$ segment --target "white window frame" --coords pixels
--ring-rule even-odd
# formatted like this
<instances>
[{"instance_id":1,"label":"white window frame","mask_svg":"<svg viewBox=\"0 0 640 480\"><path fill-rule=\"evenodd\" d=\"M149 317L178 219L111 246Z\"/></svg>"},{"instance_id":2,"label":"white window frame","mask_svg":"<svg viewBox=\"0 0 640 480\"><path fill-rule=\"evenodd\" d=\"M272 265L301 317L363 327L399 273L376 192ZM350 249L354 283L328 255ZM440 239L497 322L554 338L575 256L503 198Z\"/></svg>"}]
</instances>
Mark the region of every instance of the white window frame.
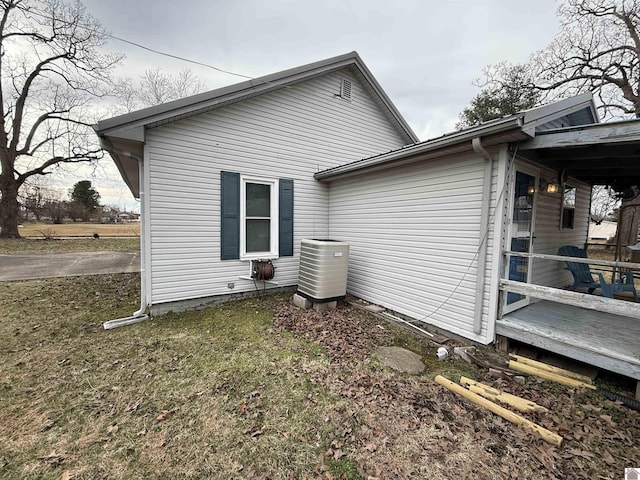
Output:
<instances>
[{"instance_id":1,"label":"white window frame","mask_svg":"<svg viewBox=\"0 0 640 480\"><path fill-rule=\"evenodd\" d=\"M561 231L566 230L575 230L575 217L577 202L578 188L568 184L563 187L562 194L561 202L560 223L560 227L559 225ZM566 210L573 210L573 217L570 226L564 227L565 207L565 195L567 189L574 189L574 203L572 208L566 208Z\"/></svg>"},{"instance_id":2,"label":"white window frame","mask_svg":"<svg viewBox=\"0 0 640 480\"><path fill-rule=\"evenodd\" d=\"M275 179L241 175L240 184L240 260L274 259L278 258L279 242L279 181ZM246 187L247 183L269 185L270 187L270 250L263 252L246 252Z\"/></svg>"}]
</instances>

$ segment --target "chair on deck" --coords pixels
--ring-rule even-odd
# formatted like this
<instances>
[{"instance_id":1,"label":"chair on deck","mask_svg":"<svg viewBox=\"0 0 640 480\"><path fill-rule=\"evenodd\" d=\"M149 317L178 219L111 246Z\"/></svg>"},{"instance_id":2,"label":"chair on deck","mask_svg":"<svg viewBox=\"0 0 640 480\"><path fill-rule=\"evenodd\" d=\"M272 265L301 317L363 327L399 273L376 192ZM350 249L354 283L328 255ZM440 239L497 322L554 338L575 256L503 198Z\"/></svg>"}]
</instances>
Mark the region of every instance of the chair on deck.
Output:
<instances>
[{"instance_id":1,"label":"chair on deck","mask_svg":"<svg viewBox=\"0 0 640 480\"><path fill-rule=\"evenodd\" d=\"M570 271L573 277L574 281L573 285L569 288L575 290L578 288L587 288L590 295L594 290L601 287L601 283L594 280L594 276L591 272L588 264L566 261L566 269ZM571 245L561 246L558 252L559 255L563 256L583 258L587 258L586 250Z\"/></svg>"},{"instance_id":2,"label":"chair on deck","mask_svg":"<svg viewBox=\"0 0 640 480\"><path fill-rule=\"evenodd\" d=\"M614 298L614 292L632 292L634 297L634 301L638 301L637 292L635 288L633 274L630 272L621 272L621 276L624 276L624 283L619 279L612 283L607 283L601 273L597 273L600 282L594 281L594 277L588 264L566 261L567 268L571 273L574 279L574 284L570 287L574 290L578 288L587 288L590 295L595 289L600 288L603 296L610 298ZM568 245L560 248L558 254L564 256L583 258L587 258L586 251L575 246Z\"/></svg>"},{"instance_id":3,"label":"chair on deck","mask_svg":"<svg viewBox=\"0 0 640 480\"><path fill-rule=\"evenodd\" d=\"M634 283L634 278L632 272L621 272L621 277L623 274L625 279L624 283L619 279L612 284L606 283L601 273L598 273L600 280L602 292L603 296L610 298L614 298L614 292L632 292L634 297L634 301L637 302L638 298Z\"/></svg>"}]
</instances>

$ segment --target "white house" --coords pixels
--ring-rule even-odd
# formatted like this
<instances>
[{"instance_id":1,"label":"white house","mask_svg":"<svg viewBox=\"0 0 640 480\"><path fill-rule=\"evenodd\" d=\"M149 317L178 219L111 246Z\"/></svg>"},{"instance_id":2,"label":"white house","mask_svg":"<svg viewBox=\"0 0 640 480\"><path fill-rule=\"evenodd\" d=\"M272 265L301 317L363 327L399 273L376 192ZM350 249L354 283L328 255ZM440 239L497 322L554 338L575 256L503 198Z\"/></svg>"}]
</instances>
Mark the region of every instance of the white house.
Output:
<instances>
[{"instance_id":1,"label":"white house","mask_svg":"<svg viewBox=\"0 0 640 480\"><path fill-rule=\"evenodd\" d=\"M557 252L561 245L583 245L587 240L591 184L604 183L620 188L640 182L639 162L627 160L640 147L640 121L599 125L591 95L582 95L422 142L418 140L355 52L100 122L95 129L134 194L142 199L142 307L129 322L149 308L153 314L206 303L255 290L250 274L251 260L270 260L277 269L271 287L296 285L300 242L304 238L330 238L348 241L351 247L347 290L352 294L406 316L487 345L499 336L520 340L640 379L639 326L634 306L612 299L561 290L572 280ZM610 334L595 347L596 333L613 322L621 335Z\"/></svg>"},{"instance_id":2,"label":"white house","mask_svg":"<svg viewBox=\"0 0 640 480\"><path fill-rule=\"evenodd\" d=\"M356 53L352 53L99 122L95 129L134 195L141 198L143 279L143 305L155 313L208 301L217 297L252 291L256 288L250 275L251 259L271 259L277 271L274 281L281 286L296 285L299 247L301 238L326 238L328 234L328 186L313 179L316 172L347 163L417 141L415 135Z\"/></svg>"}]
</instances>

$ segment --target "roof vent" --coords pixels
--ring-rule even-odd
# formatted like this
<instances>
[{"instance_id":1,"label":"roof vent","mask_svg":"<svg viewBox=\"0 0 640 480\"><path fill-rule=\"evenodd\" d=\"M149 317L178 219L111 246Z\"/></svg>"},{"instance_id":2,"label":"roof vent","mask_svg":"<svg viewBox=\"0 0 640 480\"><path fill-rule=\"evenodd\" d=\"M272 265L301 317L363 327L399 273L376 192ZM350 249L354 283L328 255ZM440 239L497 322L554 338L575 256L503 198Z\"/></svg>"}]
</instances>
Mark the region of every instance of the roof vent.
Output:
<instances>
[{"instance_id":1,"label":"roof vent","mask_svg":"<svg viewBox=\"0 0 640 480\"><path fill-rule=\"evenodd\" d=\"M342 79L341 81L340 96L344 99L350 101L351 99L352 87L352 83L350 80L346 79Z\"/></svg>"}]
</instances>

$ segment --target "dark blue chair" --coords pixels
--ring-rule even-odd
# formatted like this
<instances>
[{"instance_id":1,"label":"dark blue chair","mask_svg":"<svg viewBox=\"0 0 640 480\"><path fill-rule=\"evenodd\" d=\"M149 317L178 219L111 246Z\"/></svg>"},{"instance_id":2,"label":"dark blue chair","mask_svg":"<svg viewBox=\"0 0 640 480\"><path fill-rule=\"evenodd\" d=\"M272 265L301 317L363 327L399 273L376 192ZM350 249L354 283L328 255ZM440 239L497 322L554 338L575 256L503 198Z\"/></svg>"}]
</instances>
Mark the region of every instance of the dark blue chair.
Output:
<instances>
[{"instance_id":1,"label":"dark blue chair","mask_svg":"<svg viewBox=\"0 0 640 480\"><path fill-rule=\"evenodd\" d=\"M589 294L593 293L594 290L601 287L601 283L594 280L594 276L591 272L588 264L566 261L566 269L570 271L573 277L574 281L573 285L569 288L575 290L578 288L586 288ZM558 252L559 255L563 256L583 258L587 258L586 250L571 245L561 246Z\"/></svg>"},{"instance_id":2,"label":"dark blue chair","mask_svg":"<svg viewBox=\"0 0 640 480\"><path fill-rule=\"evenodd\" d=\"M600 280L603 297L614 298L614 292L632 292L634 297L634 301L638 302L638 296L635 287L633 274L630 272L621 272L621 276L624 276L624 282L619 279L610 284L605 281L601 273L598 273Z\"/></svg>"},{"instance_id":3,"label":"dark blue chair","mask_svg":"<svg viewBox=\"0 0 640 480\"><path fill-rule=\"evenodd\" d=\"M635 287L633 274L630 272L621 272L621 277L624 276L624 282L619 279L612 283L607 283L601 272L597 274L599 281L594 281L594 277L588 264L566 261L567 269L571 272L574 279L574 284L570 287L574 290L578 288L587 288L590 295L595 289L600 288L603 296L610 298L614 298L614 292L632 292L634 297L634 301L638 302L638 296ZM558 250L559 255L572 257L587 258L586 251L575 246L568 245L562 247Z\"/></svg>"}]
</instances>

